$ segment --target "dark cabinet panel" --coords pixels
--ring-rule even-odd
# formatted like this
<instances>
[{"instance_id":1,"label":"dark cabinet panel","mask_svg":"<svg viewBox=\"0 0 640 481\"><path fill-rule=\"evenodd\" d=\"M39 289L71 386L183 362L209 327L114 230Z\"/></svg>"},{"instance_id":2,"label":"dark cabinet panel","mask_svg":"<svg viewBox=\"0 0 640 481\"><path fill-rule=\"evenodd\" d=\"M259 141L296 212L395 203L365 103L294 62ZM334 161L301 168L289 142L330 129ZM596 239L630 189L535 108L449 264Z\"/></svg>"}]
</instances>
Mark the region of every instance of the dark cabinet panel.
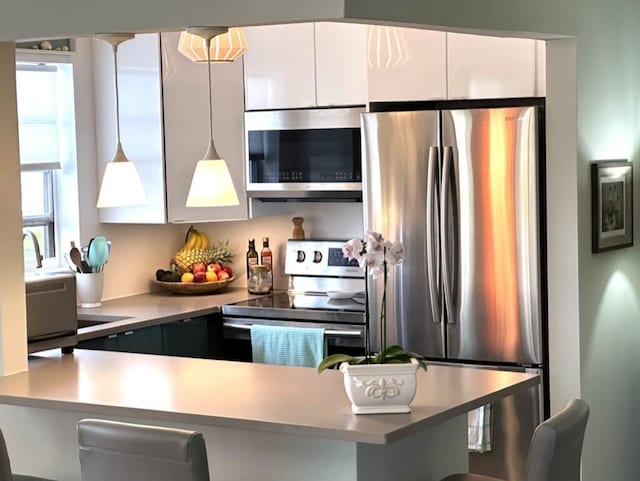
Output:
<instances>
[{"instance_id":1,"label":"dark cabinet panel","mask_svg":"<svg viewBox=\"0 0 640 481\"><path fill-rule=\"evenodd\" d=\"M162 326L154 326L150 327L133 330L118 334L118 351L123 352L154 354L163 354L164 350L163 345Z\"/></svg>"},{"instance_id":2,"label":"dark cabinet panel","mask_svg":"<svg viewBox=\"0 0 640 481\"><path fill-rule=\"evenodd\" d=\"M81 341L75 346L80 349L87 349L115 351L136 353L161 354L175 356L202 358L222 358L222 325L221 316L200 316L160 325L130 330L122 333Z\"/></svg>"},{"instance_id":3,"label":"dark cabinet panel","mask_svg":"<svg viewBox=\"0 0 640 481\"><path fill-rule=\"evenodd\" d=\"M99 350L114 351L118 351L118 344L117 333L112 335L106 336L82 341L78 342L76 348L82 349Z\"/></svg>"},{"instance_id":4,"label":"dark cabinet panel","mask_svg":"<svg viewBox=\"0 0 640 481\"><path fill-rule=\"evenodd\" d=\"M177 356L203 358L209 358L210 356L208 333L208 318L203 316L183 320L162 325L164 346L164 354L172 356Z\"/></svg>"}]
</instances>

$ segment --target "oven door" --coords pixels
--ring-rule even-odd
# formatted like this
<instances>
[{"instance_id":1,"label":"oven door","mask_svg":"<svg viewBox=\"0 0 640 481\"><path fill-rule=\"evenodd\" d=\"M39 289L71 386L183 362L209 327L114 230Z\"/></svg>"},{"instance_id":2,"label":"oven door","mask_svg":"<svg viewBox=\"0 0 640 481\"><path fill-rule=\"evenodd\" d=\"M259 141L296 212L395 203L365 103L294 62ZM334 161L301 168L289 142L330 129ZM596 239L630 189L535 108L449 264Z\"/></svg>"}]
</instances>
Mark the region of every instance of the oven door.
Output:
<instances>
[{"instance_id":1,"label":"oven door","mask_svg":"<svg viewBox=\"0 0 640 481\"><path fill-rule=\"evenodd\" d=\"M279 326L305 327L324 328L327 341L328 355L338 352L357 356L364 355L365 341L365 325L343 324L302 321L223 316L223 354L226 359L238 361L251 361L251 325L256 324Z\"/></svg>"}]
</instances>

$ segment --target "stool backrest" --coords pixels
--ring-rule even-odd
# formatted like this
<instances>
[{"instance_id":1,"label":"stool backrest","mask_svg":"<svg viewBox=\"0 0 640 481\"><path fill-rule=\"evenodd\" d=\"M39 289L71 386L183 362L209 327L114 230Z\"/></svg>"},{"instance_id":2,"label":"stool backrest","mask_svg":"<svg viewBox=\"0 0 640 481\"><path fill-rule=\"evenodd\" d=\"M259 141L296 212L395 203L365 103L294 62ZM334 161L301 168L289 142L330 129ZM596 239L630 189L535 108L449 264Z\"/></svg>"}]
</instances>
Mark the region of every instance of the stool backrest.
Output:
<instances>
[{"instance_id":1,"label":"stool backrest","mask_svg":"<svg viewBox=\"0 0 640 481\"><path fill-rule=\"evenodd\" d=\"M96 419L85 419L78 422L78 431L79 453L82 481L209 481L208 463L205 443L201 433L180 429L132 424Z\"/></svg>"},{"instance_id":2,"label":"stool backrest","mask_svg":"<svg viewBox=\"0 0 640 481\"><path fill-rule=\"evenodd\" d=\"M533 435L528 456L526 481L580 481L580 463L584 436L589 415L589 406L582 399L574 399L561 411L539 425Z\"/></svg>"},{"instance_id":3,"label":"stool backrest","mask_svg":"<svg viewBox=\"0 0 640 481\"><path fill-rule=\"evenodd\" d=\"M12 481L12 476L11 467L5 440L1 430L0 433L0 481Z\"/></svg>"}]
</instances>

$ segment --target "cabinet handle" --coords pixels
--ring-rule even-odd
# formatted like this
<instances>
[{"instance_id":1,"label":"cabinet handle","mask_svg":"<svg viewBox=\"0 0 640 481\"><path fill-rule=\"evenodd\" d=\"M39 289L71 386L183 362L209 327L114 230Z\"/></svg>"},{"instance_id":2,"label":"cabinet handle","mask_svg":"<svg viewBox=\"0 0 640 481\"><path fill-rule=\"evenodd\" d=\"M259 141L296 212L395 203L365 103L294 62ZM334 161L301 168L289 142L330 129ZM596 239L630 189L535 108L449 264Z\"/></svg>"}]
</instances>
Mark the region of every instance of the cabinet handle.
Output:
<instances>
[{"instance_id":1,"label":"cabinet handle","mask_svg":"<svg viewBox=\"0 0 640 481\"><path fill-rule=\"evenodd\" d=\"M126 336L131 335L135 332L133 331L128 331L124 332L125 337Z\"/></svg>"},{"instance_id":2,"label":"cabinet handle","mask_svg":"<svg viewBox=\"0 0 640 481\"><path fill-rule=\"evenodd\" d=\"M110 334L112 335L108 335L108 339L115 339L117 338L117 334Z\"/></svg>"}]
</instances>

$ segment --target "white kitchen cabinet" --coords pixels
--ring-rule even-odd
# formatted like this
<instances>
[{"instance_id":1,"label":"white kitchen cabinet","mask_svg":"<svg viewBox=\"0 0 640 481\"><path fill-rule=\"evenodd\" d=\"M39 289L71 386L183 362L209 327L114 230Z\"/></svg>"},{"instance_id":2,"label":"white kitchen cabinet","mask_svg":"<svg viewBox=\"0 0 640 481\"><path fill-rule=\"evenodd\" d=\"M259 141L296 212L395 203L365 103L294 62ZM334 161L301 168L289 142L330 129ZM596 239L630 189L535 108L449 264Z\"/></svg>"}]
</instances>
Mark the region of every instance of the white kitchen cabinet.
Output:
<instances>
[{"instance_id":1,"label":"white kitchen cabinet","mask_svg":"<svg viewBox=\"0 0 640 481\"><path fill-rule=\"evenodd\" d=\"M196 162L204 156L209 144L208 82L207 64L192 62L176 50L180 33L161 33L163 71L162 73L165 143L167 214L169 223L183 223L247 219L248 213L244 174L244 99L242 58L230 63L217 63L212 65L213 138L218 152L227 162L240 202L239 206L187 208L185 204ZM212 185L210 189L216 189L217 185Z\"/></svg>"},{"instance_id":2,"label":"white kitchen cabinet","mask_svg":"<svg viewBox=\"0 0 640 481\"><path fill-rule=\"evenodd\" d=\"M375 31L386 27L368 26L369 31L367 52L368 62L368 93L369 101L400 101L446 99L447 92L446 33L420 29L393 27L390 37L394 53L402 53L402 59L392 66L386 61L388 45L377 41L378 36Z\"/></svg>"},{"instance_id":3,"label":"white kitchen cabinet","mask_svg":"<svg viewBox=\"0 0 640 481\"><path fill-rule=\"evenodd\" d=\"M536 95L536 67L535 40L496 37L451 33L447 33L448 99L527 97Z\"/></svg>"},{"instance_id":4,"label":"white kitchen cabinet","mask_svg":"<svg viewBox=\"0 0 640 481\"><path fill-rule=\"evenodd\" d=\"M248 50L245 54L245 80L246 110L297 108L310 108L319 106L356 105L366 103L366 28L362 25L321 22L249 27L245 29L247 38Z\"/></svg>"},{"instance_id":5,"label":"white kitchen cabinet","mask_svg":"<svg viewBox=\"0 0 640 481\"><path fill-rule=\"evenodd\" d=\"M157 34L143 34L120 44L118 48L118 69L121 143L126 156L135 164L143 184L147 198L147 204L143 206L103 208L99 209L100 223L134 223L157 224L166 222L162 117L161 110L162 103L160 75L160 48ZM114 62L112 46L105 41L94 39L92 45L94 64L94 82L96 145L98 172L96 198L90 200L95 204L106 164L113 159L116 146L116 116Z\"/></svg>"},{"instance_id":6,"label":"white kitchen cabinet","mask_svg":"<svg viewBox=\"0 0 640 481\"><path fill-rule=\"evenodd\" d=\"M367 104L367 61L366 57L367 39L367 25L330 22L319 22L315 24L316 92L317 106L328 106L361 105Z\"/></svg>"},{"instance_id":7,"label":"white kitchen cabinet","mask_svg":"<svg viewBox=\"0 0 640 481\"><path fill-rule=\"evenodd\" d=\"M127 157L136 164L149 201L146 206L100 209L100 221L115 223L190 223L242 219L247 219L248 213L244 183L243 113L244 109L242 61L212 65L213 135L218 151L227 161L240 201L240 206L225 207L187 208L185 203L196 162L203 156L208 146L209 134L208 114L207 65L193 63L177 51L179 32L158 34L140 34L119 46L118 61L122 144ZM94 83L96 103L96 139L100 179L104 168L104 163L111 160L115 147L115 103L113 91L113 58L110 45L102 41L94 40Z\"/></svg>"}]
</instances>

